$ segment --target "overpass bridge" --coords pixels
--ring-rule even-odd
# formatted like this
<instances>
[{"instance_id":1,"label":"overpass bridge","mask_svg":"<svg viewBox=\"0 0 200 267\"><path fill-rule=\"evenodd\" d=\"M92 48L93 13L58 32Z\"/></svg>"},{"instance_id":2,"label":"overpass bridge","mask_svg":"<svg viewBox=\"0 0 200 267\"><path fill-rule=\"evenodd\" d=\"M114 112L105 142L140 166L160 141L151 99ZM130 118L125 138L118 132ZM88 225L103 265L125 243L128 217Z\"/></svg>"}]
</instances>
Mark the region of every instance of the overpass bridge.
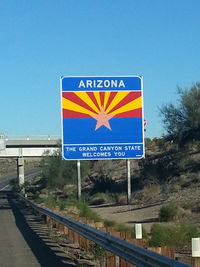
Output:
<instances>
[{"instance_id":1,"label":"overpass bridge","mask_svg":"<svg viewBox=\"0 0 200 267\"><path fill-rule=\"evenodd\" d=\"M17 160L17 166L19 185L23 187L24 181L24 158L31 157L43 157L47 152L49 155L53 155L51 154L56 151L56 150L59 146L59 140L60 140L59 136L28 136L24 137L24 136L9 137L4 135L5 134L0 134L0 159L3 158L16 158Z\"/></svg>"},{"instance_id":2,"label":"overpass bridge","mask_svg":"<svg viewBox=\"0 0 200 267\"><path fill-rule=\"evenodd\" d=\"M2 135L0 135L0 158L9 158L30 157L42 157L46 151L47 153L52 154L58 147L59 141L59 137L57 136L29 136L25 137L21 136L13 137L9 137Z\"/></svg>"}]
</instances>

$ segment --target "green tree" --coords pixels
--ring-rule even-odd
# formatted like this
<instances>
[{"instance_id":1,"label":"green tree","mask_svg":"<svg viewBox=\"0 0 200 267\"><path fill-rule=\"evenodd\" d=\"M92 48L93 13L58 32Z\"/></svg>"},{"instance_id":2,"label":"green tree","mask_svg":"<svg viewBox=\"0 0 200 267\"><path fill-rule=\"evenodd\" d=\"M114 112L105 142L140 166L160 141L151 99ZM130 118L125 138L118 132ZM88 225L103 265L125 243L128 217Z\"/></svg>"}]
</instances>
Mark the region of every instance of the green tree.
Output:
<instances>
[{"instance_id":1,"label":"green tree","mask_svg":"<svg viewBox=\"0 0 200 267\"><path fill-rule=\"evenodd\" d=\"M177 106L171 103L164 105L160 108L160 113L163 118L164 127L166 131L166 136L169 140L173 140L178 143L181 144L187 143L188 141L195 140L200 140L200 83L196 83L189 89L184 89L178 88L178 96L179 96Z\"/></svg>"},{"instance_id":2,"label":"green tree","mask_svg":"<svg viewBox=\"0 0 200 267\"><path fill-rule=\"evenodd\" d=\"M77 170L76 161L70 161L62 160L61 151L60 147L52 154L46 153L41 163L42 170L42 174L44 181L45 185L50 188L58 188L62 189L64 185L69 184L75 184L77 180ZM90 167L90 163L89 161L85 161L81 163L81 168L82 176L86 176L88 171Z\"/></svg>"}]
</instances>

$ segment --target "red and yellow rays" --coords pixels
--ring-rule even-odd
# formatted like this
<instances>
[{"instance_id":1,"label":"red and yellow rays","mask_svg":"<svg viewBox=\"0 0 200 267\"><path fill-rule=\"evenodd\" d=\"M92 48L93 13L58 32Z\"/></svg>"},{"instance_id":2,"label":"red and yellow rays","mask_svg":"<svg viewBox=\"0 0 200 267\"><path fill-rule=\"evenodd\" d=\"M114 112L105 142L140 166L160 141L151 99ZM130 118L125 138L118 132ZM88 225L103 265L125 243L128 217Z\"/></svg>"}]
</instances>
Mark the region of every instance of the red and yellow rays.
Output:
<instances>
[{"instance_id":1,"label":"red and yellow rays","mask_svg":"<svg viewBox=\"0 0 200 267\"><path fill-rule=\"evenodd\" d=\"M102 113L110 117L142 117L142 103L141 92L126 91L114 92L110 92L108 91L104 92L100 92L63 92L62 102L63 114L63 118L94 118Z\"/></svg>"}]
</instances>

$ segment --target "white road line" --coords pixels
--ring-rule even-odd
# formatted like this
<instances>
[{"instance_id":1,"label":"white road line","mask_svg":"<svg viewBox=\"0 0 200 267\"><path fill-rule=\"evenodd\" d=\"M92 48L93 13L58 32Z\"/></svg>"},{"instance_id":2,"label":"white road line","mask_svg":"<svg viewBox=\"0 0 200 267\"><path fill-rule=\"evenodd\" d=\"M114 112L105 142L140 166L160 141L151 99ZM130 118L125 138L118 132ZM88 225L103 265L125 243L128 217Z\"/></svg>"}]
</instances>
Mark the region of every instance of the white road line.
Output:
<instances>
[{"instance_id":1,"label":"white road line","mask_svg":"<svg viewBox=\"0 0 200 267\"><path fill-rule=\"evenodd\" d=\"M9 184L0 189L0 191L2 191L9 186Z\"/></svg>"}]
</instances>

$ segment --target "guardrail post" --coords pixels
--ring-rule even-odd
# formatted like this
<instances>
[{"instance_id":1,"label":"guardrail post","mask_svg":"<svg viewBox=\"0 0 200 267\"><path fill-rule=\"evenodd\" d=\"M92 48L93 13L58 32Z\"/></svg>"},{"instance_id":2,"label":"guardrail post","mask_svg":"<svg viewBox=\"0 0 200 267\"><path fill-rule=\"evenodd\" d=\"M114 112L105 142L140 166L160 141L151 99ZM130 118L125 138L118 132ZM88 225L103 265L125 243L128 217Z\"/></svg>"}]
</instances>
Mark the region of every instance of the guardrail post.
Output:
<instances>
[{"instance_id":1,"label":"guardrail post","mask_svg":"<svg viewBox=\"0 0 200 267\"><path fill-rule=\"evenodd\" d=\"M79 239L79 234L75 232L74 233L74 244L78 244L79 246L80 237Z\"/></svg>"},{"instance_id":2,"label":"guardrail post","mask_svg":"<svg viewBox=\"0 0 200 267\"><path fill-rule=\"evenodd\" d=\"M124 261L120 258L118 258L120 257L115 255L115 265L113 266L119 267L123 266L120 264L124 264L121 262ZM112 231L111 233L110 231L110 234L116 237L119 237L120 239L120 232L116 231ZM108 257L112 255L108 254Z\"/></svg>"},{"instance_id":3,"label":"guardrail post","mask_svg":"<svg viewBox=\"0 0 200 267\"><path fill-rule=\"evenodd\" d=\"M49 225L52 230L53 227L52 218L50 216L49 221Z\"/></svg>"},{"instance_id":4,"label":"guardrail post","mask_svg":"<svg viewBox=\"0 0 200 267\"><path fill-rule=\"evenodd\" d=\"M49 225L49 219L50 219L47 215L46 218L46 223L48 227Z\"/></svg>"},{"instance_id":5,"label":"guardrail post","mask_svg":"<svg viewBox=\"0 0 200 267\"><path fill-rule=\"evenodd\" d=\"M68 227L64 226L64 233L68 238L68 229L69 231Z\"/></svg>"},{"instance_id":6,"label":"guardrail post","mask_svg":"<svg viewBox=\"0 0 200 267\"><path fill-rule=\"evenodd\" d=\"M82 249L86 249L87 247L87 239L84 237L80 235L80 237L79 244Z\"/></svg>"},{"instance_id":7,"label":"guardrail post","mask_svg":"<svg viewBox=\"0 0 200 267\"><path fill-rule=\"evenodd\" d=\"M68 236L70 240L70 242L74 243L74 231L70 229L68 231Z\"/></svg>"},{"instance_id":8,"label":"guardrail post","mask_svg":"<svg viewBox=\"0 0 200 267\"><path fill-rule=\"evenodd\" d=\"M200 267L200 238L192 238L192 254L193 260L192 260L195 267Z\"/></svg>"},{"instance_id":9,"label":"guardrail post","mask_svg":"<svg viewBox=\"0 0 200 267\"><path fill-rule=\"evenodd\" d=\"M62 233L64 233L64 228L63 224L59 224L59 231Z\"/></svg>"},{"instance_id":10,"label":"guardrail post","mask_svg":"<svg viewBox=\"0 0 200 267\"><path fill-rule=\"evenodd\" d=\"M161 247L161 254L174 259L175 258L174 255L174 247L170 246L165 246Z\"/></svg>"},{"instance_id":11,"label":"guardrail post","mask_svg":"<svg viewBox=\"0 0 200 267\"><path fill-rule=\"evenodd\" d=\"M159 254L161 254L161 247L151 247L149 248L148 249Z\"/></svg>"},{"instance_id":12,"label":"guardrail post","mask_svg":"<svg viewBox=\"0 0 200 267\"><path fill-rule=\"evenodd\" d=\"M195 267L200 267L200 258L193 258L192 263Z\"/></svg>"},{"instance_id":13,"label":"guardrail post","mask_svg":"<svg viewBox=\"0 0 200 267\"><path fill-rule=\"evenodd\" d=\"M95 224L95 228L100 229L104 228L104 222L96 222Z\"/></svg>"},{"instance_id":14,"label":"guardrail post","mask_svg":"<svg viewBox=\"0 0 200 267\"><path fill-rule=\"evenodd\" d=\"M116 259L114 254L108 251L107 250L106 257L106 267L116 267Z\"/></svg>"},{"instance_id":15,"label":"guardrail post","mask_svg":"<svg viewBox=\"0 0 200 267\"><path fill-rule=\"evenodd\" d=\"M131 233L129 232L120 232L119 238L120 237L125 240L127 240L127 241L131 239ZM120 259L120 267L130 267L131 266L130 263L129 263L125 260L121 258Z\"/></svg>"}]
</instances>

